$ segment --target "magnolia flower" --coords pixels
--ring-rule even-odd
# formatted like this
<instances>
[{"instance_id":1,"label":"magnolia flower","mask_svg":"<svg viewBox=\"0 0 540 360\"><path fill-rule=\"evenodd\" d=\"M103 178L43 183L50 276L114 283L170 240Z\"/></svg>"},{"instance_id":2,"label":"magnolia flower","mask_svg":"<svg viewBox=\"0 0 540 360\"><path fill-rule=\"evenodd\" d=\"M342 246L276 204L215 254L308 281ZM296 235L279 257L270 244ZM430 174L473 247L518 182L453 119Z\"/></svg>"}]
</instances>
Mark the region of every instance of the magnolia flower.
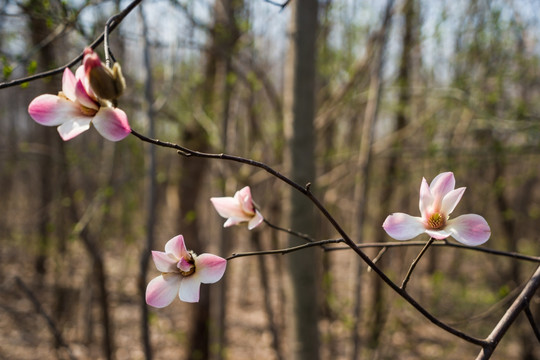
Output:
<instances>
[{"instance_id":1,"label":"magnolia flower","mask_svg":"<svg viewBox=\"0 0 540 360\"><path fill-rule=\"evenodd\" d=\"M201 283L209 284L219 281L222 277L226 268L227 260L218 256L210 254L202 254L198 256L191 251L186 250L183 235L178 235L167 242L165 246L165 252L156 251L152 251L152 257L157 269L161 271L161 275L151 280L148 285L146 291L146 300L147 304L157 308L161 308L169 305L178 294L180 300L187 302L199 302L199 292Z\"/></svg>"},{"instance_id":2,"label":"magnolia flower","mask_svg":"<svg viewBox=\"0 0 540 360\"><path fill-rule=\"evenodd\" d=\"M99 101L89 84L89 81L85 74L84 66L80 66L76 71L75 76L68 67L64 71L62 81L62 91L56 95L46 94L36 97L29 105L28 112L33 119L40 124L47 126L58 126L57 130L64 141L70 140L90 128L90 124L93 124L97 131L105 138L112 141L118 141L126 137L131 131L126 114L120 109L112 107L109 101ZM88 53L85 57L92 55Z\"/></svg>"},{"instance_id":3,"label":"magnolia flower","mask_svg":"<svg viewBox=\"0 0 540 360\"><path fill-rule=\"evenodd\" d=\"M458 204L465 190L464 186L455 190L455 180L452 172L445 172L436 176L430 184L423 178L420 190L420 197L419 206L422 217L415 217L402 213L395 213L387 217L383 224L385 231L393 238L397 240L409 240L424 232L436 239L444 239L451 236L465 245L474 246L485 243L489 238L491 233L490 228L483 216L472 214L462 215L450 220L449 216Z\"/></svg>"},{"instance_id":4,"label":"magnolia flower","mask_svg":"<svg viewBox=\"0 0 540 360\"><path fill-rule=\"evenodd\" d=\"M234 197L213 197L210 199L216 210L219 214L221 216L229 219L224 223L224 227L227 227L248 221L248 229L250 230L256 227L264 220L263 217L255 207L253 203L249 186L248 185L235 193Z\"/></svg>"}]
</instances>

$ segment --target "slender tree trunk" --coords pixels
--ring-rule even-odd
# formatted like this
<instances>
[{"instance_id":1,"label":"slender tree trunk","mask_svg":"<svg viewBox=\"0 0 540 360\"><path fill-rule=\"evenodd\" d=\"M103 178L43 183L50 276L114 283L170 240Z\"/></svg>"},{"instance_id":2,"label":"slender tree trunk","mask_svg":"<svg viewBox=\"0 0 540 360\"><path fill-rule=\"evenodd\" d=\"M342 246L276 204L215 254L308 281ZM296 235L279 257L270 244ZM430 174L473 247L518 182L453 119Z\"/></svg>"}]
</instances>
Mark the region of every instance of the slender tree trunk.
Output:
<instances>
[{"instance_id":1,"label":"slender tree trunk","mask_svg":"<svg viewBox=\"0 0 540 360\"><path fill-rule=\"evenodd\" d=\"M233 73L232 62L240 32L238 24L238 15L243 9L243 0L216 0L214 9L213 48L216 54L214 66L215 72L214 85L213 112L221 124L221 139L222 151L229 152L231 147L230 140L232 134L230 126L230 106L234 84L229 77ZM213 344L218 350L214 355L216 359L223 359L227 341L226 334L226 322L228 277L226 274L212 291L219 292L219 296L213 296L213 310L216 315L217 324ZM220 192L224 194L234 191L235 182L227 168L221 168ZM232 247L232 240L229 235L231 231L221 228L219 250L220 254L228 254Z\"/></svg>"},{"instance_id":2,"label":"slender tree trunk","mask_svg":"<svg viewBox=\"0 0 540 360\"><path fill-rule=\"evenodd\" d=\"M394 127L394 131L396 132L404 128L409 121L411 68L411 51L414 45L416 24L415 0L406 0L402 10L405 17L405 27L402 39L402 50L397 81L397 85L399 88L397 109ZM384 217L390 213L390 205L393 193L400 176L399 156L402 145L402 141L399 137L392 146L392 152L386 164L386 168L382 174L377 174L382 180L383 185L380 193L379 210L379 214L380 224L382 224ZM382 281L375 281L373 292L373 305L374 309L370 337L368 340L370 347L376 349L379 345L379 340L386 322L387 314L384 297L385 289L386 288ZM377 231L376 236L376 242L384 242L386 234L382 231ZM379 259L379 265L382 266L386 262L384 256Z\"/></svg>"},{"instance_id":3,"label":"slender tree trunk","mask_svg":"<svg viewBox=\"0 0 540 360\"><path fill-rule=\"evenodd\" d=\"M146 159L147 174L146 178L147 184L146 197L147 195L146 210L146 241L141 253L140 259L139 289L141 305L141 335L145 356L148 360L152 359L152 353L148 320L149 313L145 298L146 287L147 283L146 279L147 275L151 252L153 248L156 219L156 210L157 196L155 146L147 146ZM142 27L143 39L142 43L145 72L146 73L145 86L145 99L144 106L146 109L146 115L148 123L148 136L155 139L155 124L153 106L154 101L153 86L153 81L150 49L148 41L148 30L144 12L143 6L139 4L139 11Z\"/></svg>"},{"instance_id":4,"label":"slender tree trunk","mask_svg":"<svg viewBox=\"0 0 540 360\"><path fill-rule=\"evenodd\" d=\"M40 160L38 173L39 179L40 213L39 224L38 226L40 235L38 253L34 266L37 273L40 277L46 273L46 265L47 251L51 243L51 224L52 210L51 205L53 197L53 182L55 166L52 159L55 155L55 139L52 137L57 135L53 133L47 128L41 127L38 129L42 144L49 152ZM42 40L49 32L47 25L47 16L48 12L42 2L38 0L30 0L21 6L29 18L29 23L32 45L38 47ZM39 48L39 60L38 69L43 70L54 68L55 54L53 43L49 43ZM59 90L51 88L54 86L51 82L48 86L52 93Z\"/></svg>"},{"instance_id":5,"label":"slender tree trunk","mask_svg":"<svg viewBox=\"0 0 540 360\"><path fill-rule=\"evenodd\" d=\"M291 3L292 11L290 54L287 64L285 119L286 135L290 145L289 164L291 178L296 182L303 185L313 182L315 178L314 145L315 85L316 44L318 3L316 0L299 0ZM312 248L306 251L289 254L289 265L292 282L292 316L294 327L291 359L315 360L319 358L318 305L320 254L317 249ZM313 205L298 192L293 191L290 196L290 228L311 235L316 227ZM289 237L289 246L299 245L302 241L294 237Z\"/></svg>"},{"instance_id":6,"label":"slender tree trunk","mask_svg":"<svg viewBox=\"0 0 540 360\"><path fill-rule=\"evenodd\" d=\"M392 12L393 0L388 0L381 27L378 31L373 58L370 70L370 79L368 91L368 101L365 108L360 145L356 162L356 168L357 174L354 192L354 203L357 204L353 219L354 229L353 233L357 240L361 240L365 219L365 213L367 206L368 184L370 163L371 159L371 149L374 131L374 127L377 117L382 89L382 74L386 44ZM356 359L359 357L360 343L358 328L361 310L362 290L362 284L361 277L363 266L363 262L358 261L357 266L357 280L355 286L355 320L352 333L353 343L353 348L352 359ZM375 314L382 311L378 308L383 305L378 299L374 299ZM372 327L372 333L377 330L381 323L374 323ZM375 291L374 294L382 295L382 292Z\"/></svg>"}]
</instances>

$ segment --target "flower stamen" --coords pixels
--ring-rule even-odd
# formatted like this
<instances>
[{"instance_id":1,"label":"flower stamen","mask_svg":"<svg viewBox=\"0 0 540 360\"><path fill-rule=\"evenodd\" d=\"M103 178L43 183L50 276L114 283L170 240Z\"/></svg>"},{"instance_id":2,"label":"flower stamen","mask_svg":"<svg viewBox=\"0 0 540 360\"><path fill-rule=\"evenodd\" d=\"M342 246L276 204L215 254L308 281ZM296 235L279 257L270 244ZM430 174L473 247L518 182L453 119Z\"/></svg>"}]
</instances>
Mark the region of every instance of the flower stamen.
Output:
<instances>
[{"instance_id":1,"label":"flower stamen","mask_svg":"<svg viewBox=\"0 0 540 360\"><path fill-rule=\"evenodd\" d=\"M435 213L431 215L427 221L428 225L431 229L440 229L444 227L446 223L446 219L445 218L442 214L438 213Z\"/></svg>"}]
</instances>

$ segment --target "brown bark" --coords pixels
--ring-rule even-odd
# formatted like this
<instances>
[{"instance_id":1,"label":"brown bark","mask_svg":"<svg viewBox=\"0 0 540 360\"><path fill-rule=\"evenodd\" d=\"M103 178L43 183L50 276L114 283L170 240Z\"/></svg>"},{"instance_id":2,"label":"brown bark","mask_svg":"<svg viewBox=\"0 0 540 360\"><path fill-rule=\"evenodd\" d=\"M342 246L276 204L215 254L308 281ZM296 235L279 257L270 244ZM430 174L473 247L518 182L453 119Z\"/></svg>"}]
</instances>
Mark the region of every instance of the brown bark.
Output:
<instances>
[{"instance_id":1,"label":"brown bark","mask_svg":"<svg viewBox=\"0 0 540 360\"><path fill-rule=\"evenodd\" d=\"M314 0L299 0L291 4L293 8L291 27L290 56L286 65L288 73L286 77L285 94L286 103L284 109L286 134L289 144L289 169L292 180L303 185L315 180L314 146L315 142L314 132L315 102L315 79L317 19L318 2ZM293 253L289 257L289 266L292 282L292 310L291 317L293 321L292 348L291 358L315 360L319 358L318 308L319 272L320 263L317 249L312 248L306 251ZM297 192L293 191L290 196L290 228L313 236L316 223L313 206L307 199ZM289 237L289 246L298 245L300 240L294 237Z\"/></svg>"}]
</instances>

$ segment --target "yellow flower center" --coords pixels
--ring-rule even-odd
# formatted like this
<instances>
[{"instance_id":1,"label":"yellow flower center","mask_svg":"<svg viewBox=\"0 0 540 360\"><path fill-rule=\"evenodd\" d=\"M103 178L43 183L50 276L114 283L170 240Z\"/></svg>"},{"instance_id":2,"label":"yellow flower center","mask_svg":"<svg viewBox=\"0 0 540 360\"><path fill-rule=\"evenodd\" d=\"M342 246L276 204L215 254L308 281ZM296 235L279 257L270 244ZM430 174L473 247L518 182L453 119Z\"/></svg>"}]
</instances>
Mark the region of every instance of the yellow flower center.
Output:
<instances>
[{"instance_id":1,"label":"yellow flower center","mask_svg":"<svg viewBox=\"0 0 540 360\"><path fill-rule=\"evenodd\" d=\"M438 213L433 213L429 218L427 221L428 226L432 229L440 229L444 227L446 223L446 219L442 214Z\"/></svg>"}]
</instances>

